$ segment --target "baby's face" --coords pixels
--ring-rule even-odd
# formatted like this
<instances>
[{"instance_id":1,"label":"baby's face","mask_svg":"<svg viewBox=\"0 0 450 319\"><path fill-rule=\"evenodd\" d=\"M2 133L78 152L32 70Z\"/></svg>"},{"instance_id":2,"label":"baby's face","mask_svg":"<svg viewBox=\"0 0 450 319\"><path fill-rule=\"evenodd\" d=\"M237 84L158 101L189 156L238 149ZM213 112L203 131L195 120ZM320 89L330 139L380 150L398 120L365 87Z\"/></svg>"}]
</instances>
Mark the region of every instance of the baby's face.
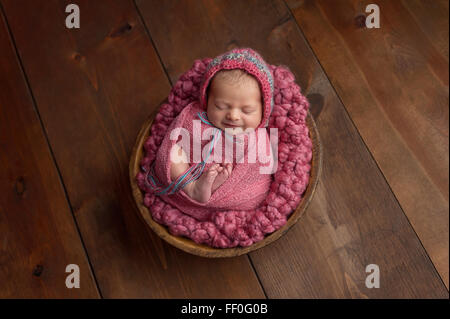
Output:
<instances>
[{"instance_id":1,"label":"baby's face","mask_svg":"<svg viewBox=\"0 0 450 319\"><path fill-rule=\"evenodd\" d=\"M255 78L251 78L241 84L230 83L229 80L220 78L213 78L210 88L207 107L207 114L208 118L213 125L221 129L231 128L236 129L229 133L235 134L241 132L235 128L246 130L247 128L256 129L260 123L262 118L262 103L261 94L258 83Z\"/></svg>"}]
</instances>

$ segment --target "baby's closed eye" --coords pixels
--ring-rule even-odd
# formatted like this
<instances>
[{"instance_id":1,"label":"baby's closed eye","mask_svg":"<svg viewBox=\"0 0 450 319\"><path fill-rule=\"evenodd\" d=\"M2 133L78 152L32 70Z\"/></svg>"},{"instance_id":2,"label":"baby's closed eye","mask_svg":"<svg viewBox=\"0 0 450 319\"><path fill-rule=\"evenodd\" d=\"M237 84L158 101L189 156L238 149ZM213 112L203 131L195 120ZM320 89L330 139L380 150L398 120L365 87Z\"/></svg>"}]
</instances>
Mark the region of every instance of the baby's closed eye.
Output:
<instances>
[{"instance_id":1,"label":"baby's closed eye","mask_svg":"<svg viewBox=\"0 0 450 319\"><path fill-rule=\"evenodd\" d=\"M245 108L244 107L243 112L247 114L254 112L256 110L253 108Z\"/></svg>"}]
</instances>

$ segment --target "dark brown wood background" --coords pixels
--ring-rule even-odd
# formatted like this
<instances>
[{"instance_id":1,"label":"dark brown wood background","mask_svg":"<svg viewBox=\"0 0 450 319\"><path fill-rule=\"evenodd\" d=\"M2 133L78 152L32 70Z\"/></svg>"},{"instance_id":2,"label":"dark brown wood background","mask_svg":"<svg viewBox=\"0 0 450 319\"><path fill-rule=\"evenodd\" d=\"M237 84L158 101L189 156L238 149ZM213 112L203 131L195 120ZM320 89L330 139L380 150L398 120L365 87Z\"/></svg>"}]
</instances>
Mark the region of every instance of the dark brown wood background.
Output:
<instances>
[{"instance_id":1,"label":"dark brown wood background","mask_svg":"<svg viewBox=\"0 0 450 319\"><path fill-rule=\"evenodd\" d=\"M319 0L259 1L55 0L0 0L0 298L407 298L448 298L449 266L449 206L448 81L449 49L448 42L449 2L445 0ZM324 148L323 169L319 185L307 212L285 236L268 246L242 257L223 259L206 259L182 252L158 238L138 217L127 176L130 153L141 125L164 98L180 75L198 58L215 56L233 47L250 47L260 52L269 63L288 65L310 102ZM380 7L381 29L369 29L364 26L365 6L374 2ZM65 28L65 8L70 2L80 5L81 29ZM66 289L66 264L80 266L81 288ZM369 289L365 286L367 264L379 265L381 288Z\"/></svg>"}]
</instances>

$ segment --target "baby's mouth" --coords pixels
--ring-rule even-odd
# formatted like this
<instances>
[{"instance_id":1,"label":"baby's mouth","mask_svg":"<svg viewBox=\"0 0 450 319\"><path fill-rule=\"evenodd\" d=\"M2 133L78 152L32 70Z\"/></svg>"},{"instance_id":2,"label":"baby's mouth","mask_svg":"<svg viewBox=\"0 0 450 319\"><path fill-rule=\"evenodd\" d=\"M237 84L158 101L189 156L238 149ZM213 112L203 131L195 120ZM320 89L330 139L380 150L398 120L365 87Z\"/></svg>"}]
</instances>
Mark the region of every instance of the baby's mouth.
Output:
<instances>
[{"instance_id":1,"label":"baby's mouth","mask_svg":"<svg viewBox=\"0 0 450 319\"><path fill-rule=\"evenodd\" d=\"M227 123L223 123L223 125L226 127L235 128L242 127L239 125L231 124Z\"/></svg>"}]
</instances>

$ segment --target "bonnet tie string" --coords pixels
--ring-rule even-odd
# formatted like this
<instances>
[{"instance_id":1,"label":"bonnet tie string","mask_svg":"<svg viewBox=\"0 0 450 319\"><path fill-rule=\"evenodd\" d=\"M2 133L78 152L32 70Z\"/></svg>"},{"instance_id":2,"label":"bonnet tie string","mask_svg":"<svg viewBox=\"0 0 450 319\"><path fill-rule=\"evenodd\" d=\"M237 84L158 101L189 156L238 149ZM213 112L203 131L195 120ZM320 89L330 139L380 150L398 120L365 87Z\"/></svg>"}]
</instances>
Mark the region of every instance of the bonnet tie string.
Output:
<instances>
[{"instance_id":1,"label":"bonnet tie string","mask_svg":"<svg viewBox=\"0 0 450 319\"><path fill-rule=\"evenodd\" d=\"M184 188L185 186L199 178L203 172L207 161L212 153L212 152L217 141L221 138L220 129L216 128L214 130L214 135L211 141L209 149L206 158L200 162L192 165L182 174L174 181L173 181L166 187L157 180L154 170L155 160L148 171L141 167L142 170L146 173L145 180L146 185L157 195L170 195ZM206 118L206 112L197 112L197 115L202 122L207 125L213 126ZM233 137L229 136L225 131L225 137L233 139Z\"/></svg>"}]
</instances>

